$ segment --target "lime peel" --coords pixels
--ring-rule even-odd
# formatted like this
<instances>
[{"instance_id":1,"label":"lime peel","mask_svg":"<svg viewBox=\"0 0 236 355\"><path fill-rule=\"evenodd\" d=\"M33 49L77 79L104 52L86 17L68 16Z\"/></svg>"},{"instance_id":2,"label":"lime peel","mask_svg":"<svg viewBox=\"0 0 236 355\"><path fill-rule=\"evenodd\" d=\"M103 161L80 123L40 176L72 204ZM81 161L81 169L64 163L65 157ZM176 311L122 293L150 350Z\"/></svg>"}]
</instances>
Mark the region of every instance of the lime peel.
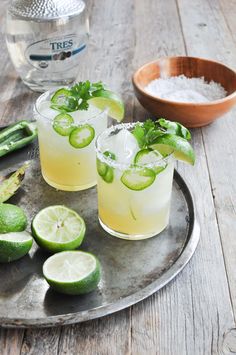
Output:
<instances>
[{"instance_id":1,"label":"lime peel","mask_svg":"<svg viewBox=\"0 0 236 355\"><path fill-rule=\"evenodd\" d=\"M94 97L88 100L89 104L93 105L102 111L106 109L108 110L108 115L112 118L120 122L123 120L125 111L124 104L120 97L115 93L111 91L107 90L99 90L94 93Z\"/></svg>"},{"instance_id":2,"label":"lime peel","mask_svg":"<svg viewBox=\"0 0 236 355\"><path fill-rule=\"evenodd\" d=\"M190 164L194 165L195 161L195 154L193 149L189 142L185 139L181 137L170 134L164 134L156 139L154 143L151 146L151 148L158 151L162 154L171 154L172 152L176 159L183 161Z\"/></svg>"},{"instance_id":3,"label":"lime peel","mask_svg":"<svg viewBox=\"0 0 236 355\"><path fill-rule=\"evenodd\" d=\"M24 231L22 232L12 232L0 235L0 263L2 263L14 261L19 259L27 254L31 248L33 243L33 238L28 232Z\"/></svg>"},{"instance_id":4,"label":"lime peel","mask_svg":"<svg viewBox=\"0 0 236 355\"><path fill-rule=\"evenodd\" d=\"M0 206L0 233L4 233L17 232L24 231L27 225L27 219L25 214L23 210L19 207L11 204L1 203Z\"/></svg>"}]
</instances>

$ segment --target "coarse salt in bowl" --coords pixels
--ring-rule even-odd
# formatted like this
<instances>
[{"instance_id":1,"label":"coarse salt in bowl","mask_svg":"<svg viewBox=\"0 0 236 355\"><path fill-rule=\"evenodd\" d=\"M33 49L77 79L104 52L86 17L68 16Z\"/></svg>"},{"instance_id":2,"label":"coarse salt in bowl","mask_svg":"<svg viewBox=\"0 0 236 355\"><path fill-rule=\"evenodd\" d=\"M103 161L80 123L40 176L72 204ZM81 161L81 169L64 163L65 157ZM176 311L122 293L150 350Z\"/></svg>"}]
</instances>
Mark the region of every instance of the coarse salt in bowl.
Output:
<instances>
[{"instance_id":1,"label":"coarse salt in bowl","mask_svg":"<svg viewBox=\"0 0 236 355\"><path fill-rule=\"evenodd\" d=\"M180 122L188 127L198 127L206 125L230 110L236 103L236 72L220 63L204 59L192 57L166 57L146 64L136 71L133 77L133 84L135 93L140 103L151 113L158 117L163 117L171 120Z\"/></svg>"}]
</instances>

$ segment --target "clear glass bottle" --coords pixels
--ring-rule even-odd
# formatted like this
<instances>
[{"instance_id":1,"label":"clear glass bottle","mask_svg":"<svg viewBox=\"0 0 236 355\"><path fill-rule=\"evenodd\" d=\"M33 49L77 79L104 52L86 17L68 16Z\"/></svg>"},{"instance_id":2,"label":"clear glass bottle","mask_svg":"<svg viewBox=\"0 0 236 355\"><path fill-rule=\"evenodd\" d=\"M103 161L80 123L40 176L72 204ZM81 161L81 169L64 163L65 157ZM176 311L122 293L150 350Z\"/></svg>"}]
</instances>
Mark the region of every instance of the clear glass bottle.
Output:
<instances>
[{"instance_id":1,"label":"clear glass bottle","mask_svg":"<svg viewBox=\"0 0 236 355\"><path fill-rule=\"evenodd\" d=\"M18 73L25 84L35 91L45 91L53 87L65 86L74 82L79 74L81 61L88 43L89 27L87 10L84 1L78 0L13 0L10 5L7 12L6 27L6 39L7 45L11 59Z\"/></svg>"}]
</instances>

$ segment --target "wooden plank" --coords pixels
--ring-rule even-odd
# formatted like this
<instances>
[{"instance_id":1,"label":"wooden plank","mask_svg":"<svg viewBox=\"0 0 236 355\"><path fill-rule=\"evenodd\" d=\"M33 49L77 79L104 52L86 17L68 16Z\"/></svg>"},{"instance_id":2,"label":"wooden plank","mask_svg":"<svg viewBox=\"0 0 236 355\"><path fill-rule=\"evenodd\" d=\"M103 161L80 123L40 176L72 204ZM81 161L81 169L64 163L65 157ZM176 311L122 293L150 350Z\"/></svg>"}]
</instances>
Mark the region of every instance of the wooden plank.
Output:
<instances>
[{"instance_id":1,"label":"wooden plank","mask_svg":"<svg viewBox=\"0 0 236 355\"><path fill-rule=\"evenodd\" d=\"M130 120L132 109L132 89L130 79L133 54L134 40L133 17L133 10L132 3L125 0L104 0L102 4L96 1L93 2L91 17L91 32L90 47L82 70L84 79L97 80L102 80L108 84L111 89L121 93L126 103L126 118ZM80 353L84 355L96 354L103 355L107 354L111 355L116 354L128 354L130 346L130 311L126 310L115 315L78 325L63 328L61 335L59 346L59 354L76 354Z\"/></svg>"},{"instance_id":2,"label":"wooden plank","mask_svg":"<svg viewBox=\"0 0 236 355\"><path fill-rule=\"evenodd\" d=\"M235 260L236 246L235 238L236 232L236 188L235 184L236 178L235 158L236 144L235 121L235 110L223 118L202 130L204 143L207 154L208 164L218 223L220 232L229 284L234 311L236 314L236 281L235 277L236 259ZM185 34L188 53L193 55L208 56L215 58L236 69L236 49L234 40L222 13L222 8L218 0L212 1L208 1L198 0L191 4L186 0L179 0L181 17L183 22L183 29ZM200 20L207 25L204 30L198 26ZM194 22L188 20L194 15ZM202 42L202 46L197 44ZM207 46L203 45L207 42ZM197 43L194 39L197 38Z\"/></svg>"},{"instance_id":3,"label":"wooden plank","mask_svg":"<svg viewBox=\"0 0 236 355\"><path fill-rule=\"evenodd\" d=\"M217 60L236 68L235 61L236 50L234 41L226 23L220 5L219 0L209 0L205 1L201 0L197 0L189 4L187 0L178 0L180 13L185 39L188 55L201 56L207 57L216 60Z\"/></svg>"},{"instance_id":4,"label":"wooden plank","mask_svg":"<svg viewBox=\"0 0 236 355\"><path fill-rule=\"evenodd\" d=\"M210 190L210 185L202 139L200 130L196 130L194 136L194 145L198 158L195 168L180 165L178 169L185 178L196 198L196 206L201 227L201 240L195 255L193 259L183 272L170 285L142 303L133 307L132 316L132 350L134 354L179 354L183 355L196 354L220 354L224 333L235 325L231 307L220 242L212 196Z\"/></svg>"},{"instance_id":5,"label":"wooden plank","mask_svg":"<svg viewBox=\"0 0 236 355\"><path fill-rule=\"evenodd\" d=\"M20 354L22 342L24 334L24 330L10 329L6 329L0 328L0 355L18 355Z\"/></svg>"},{"instance_id":6,"label":"wooden plank","mask_svg":"<svg viewBox=\"0 0 236 355\"><path fill-rule=\"evenodd\" d=\"M8 55L4 37L0 36L1 53L0 64L0 72L4 74L0 78L1 91L0 120L0 125L9 124L9 123L23 119L32 120L33 105L39 94L34 93L27 88L19 78L12 65ZM38 330L26 331L22 329L9 330L0 329L0 355L33 354L51 354L49 355L57 354L57 344L59 340L60 329L46 330ZM6 5L9 1L4 1L4 7L3 3L0 10L1 25L3 23L2 19L5 17Z\"/></svg>"},{"instance_id":7,"label":"wooden plank","mask_svg":"<svg viewBox=\"0 0 236 355\"><path fill-rule=\"evenodd\" d=\"M63 333L60 339L58 353L58 355L62 355L66 354L71 355L75 355L79 354L86 355L126 355L130 354L130 334L131 330L130 325L130 309L116 313L113 315L104 317L96 320L87 322L85 323L63 328Z\"/></svg>"},{"instance_id":8,"label":"wooden plank","mask_svg":"<svg viewBox=\"0 0 236 355\"><path fill-rule=\"evenodd\" d=\"M224 16L224 18L229 30L230 31L235 43L236 43L236 27L235 14L236 4L236 0L220 0L220 4L221 10Z\"/></svg>"},{"instance_id":9,"label":"wooden plank","mask_svg":"<svg viewBox=\"0 0 236 355\"><path fill-rule=\"evenodd\" d=\"M132 349L132 354L176 354L220 354L223 333L234 325L230 304L215 214L202 138L201 130L195 130L194 143L199 158L196 168L180 167L182 174L187 177L196 196L202 196L197 201L200 221L203 228L200 246L193 260L180 276L162 291L133 308L131 329L129 311L124 311L111 316L79 325L63 328L59 344L58 330L27 331L22 348L23 353L40 354L45 353L44 343L47 353L55 354L57 346L60 354L130 354ZM127 116L132 112L132 95L131 86L127 79L130 79L134 41L132 25L136 17L136 46L133 68L157 55L184 53L184 45L181 35L181 28L176 15L177 11L173 1L150 1L142 2L136 1L134 14L130 3L123 1L113 1L111 6L108 0L102 6L95 2L92 11L92 23L94 34L92 38L88 65L83 74L93 80L104 78L112 88L123 92L127 102L129 102ZM19 354L21 331L4 331L0 333L0 349L4 346L7 352L15 350L14 354ZM21 100L26 103L23 107L26 113L33 103L31 95L19 80L15 86ZM4 110L0 112L6 121L17 117L17 106L12 107L13 101L4 103ZM194 8L194 12L201 12L200 18L206 20L209 10L203 18L201 8L206 9L202 3L196 2L199 8ZM144 118L144 112L136 105L134 118ZM185 1L184 5L179 4L182 18L184 9L190 6L189 2ZM204 50L200 37L195 46ZM221 191L220 179L222 175L218 175L217 189ZM15 96L15 90L9 89L9 98ZM189 41L194 41L194 36L189 35L187 43L189 51ZM216 53L210 50L206 55L214 57ZM200 30L204 30L203 22L198 22ZM215 158L207 144L207 153ZM194 26L194 15L193 23L185 27L185 36L189 26ZM132 332L132 348L130 342L131 330ZM210 169L214 163L211 158ZM14 82L10 87L15 88ZM13 343L19 344L14 348ZM221 168L218 161L217 168ZM214 185L217 180L212 179ZM11 118L9 114L16 115Z\"/></svg>"},{"instance_id":10,"label":"wooden plank","mask_svg":"<svg viewBox=\"0 0 236 355\"><path fill-rule=\"evenodd\" d=\"M21 349L21 355L58 355L58 346L61 329L59 328L46 328L44 329L30 329L26 330Z\"/></svg>"},{"instance_id":11,"label":"wooden plank","mask_svg":"<svg viewBox=\"0 0 236 355\"><path fill-rule=\"evenodd\" d=\"M186 179L196 199L196 205L202 230L200 244L193 259L183 272L167 287L145 301L133 307L132 314L132 353L136 355L149 354L159 354L164 355L168 354L187 355L192 354L203 355L220 353L224 333L230 328L234 326L234 322L228 289L220 240L212 195L208 170L201 130L193 130L193 143L198 159L194 168L178 163L178 169ZM171 55L184 54L185 44L181 34L182 30L178 15L178 10L174 1L149 1L143 2L136 2L136 47L134 63L140 64L164 54ZM135 108L135 118L142 119L146 116L137 104ZM186 1L184 8L189 7L189 1ZM194 14L188 21L194 20Z\"/></svg>"},{"instance_id":12,"label":"wooden plank","mask_svg":"<svg viewBox=\"0 0 236 355\"><path fill-rule=\"evenodd\" d=\"M0 54L0 74L1 72L0 81L1 92L0 119L0 125L4 125L9 119L5 120L3 117L6 107L9 103L8 101L10 98L13 90L10 86L10 82L12 82L12 87L15 87L16 76L15 74L11 75L10 70L12 71L12 65L9 58L7 54L7 50L4 36L2 35L0 37L0 45L1 49ZM20 354L20 351L24 334L24 330L10 329L6 329L0 328L0 355L16 355ZM4 22L6 8L9 2L8 0L4 0L1 2L0 13L0 24L1 34L5 34L3 26Z\"/></svg>"}]
</instances>

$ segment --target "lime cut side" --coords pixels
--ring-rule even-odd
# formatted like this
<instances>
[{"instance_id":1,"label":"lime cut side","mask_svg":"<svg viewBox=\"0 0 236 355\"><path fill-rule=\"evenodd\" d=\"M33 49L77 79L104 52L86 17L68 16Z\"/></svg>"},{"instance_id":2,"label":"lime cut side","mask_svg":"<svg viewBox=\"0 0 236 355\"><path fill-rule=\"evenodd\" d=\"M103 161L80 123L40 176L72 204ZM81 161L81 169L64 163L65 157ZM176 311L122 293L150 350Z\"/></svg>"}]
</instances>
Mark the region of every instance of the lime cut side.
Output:
<instances>
[{"instance_id":1,"label":"lime cut side","mask_svg":"<svg viewBox=\"0 0 236 355\"><path fill-rule=\"evenodd\" d=\"M93 105L102 111L106 109L108 109L108 115L119 122L123 121L125 109L124 108L124 104L120 97L115 93L111 91L107 90L98 90L92 94L95 96L96 94L96 97L94 97L88 100L89 104Z\"/></svg>"},{"instance_id":2,"label":"lime cut side","mask_svg":"<svg viewBox=\"0 0 236 355\"><path fill-rule=\"evenodd\" d=\"M14 261L19 259L27 254L31 248L33 243L33 238L28 232L24 231L22 232L15 232L3 234L0 235L0 263L2 263Z\"/></svg>"},{"instance_id":3,"label":"lime cut side","mask_svg":"<svg viewBox=\"0 0 236 355\"><path fill-rule=\"evenodd\" d=\"M188 141L181 137L170 134L165 134L157 138L154 144L152 144L151 148L158 151L164 156L168 155L172 153L173 153L176 159L183 161L190 164L194 165L195 159L195 155L194 151L192 147Z\"/></svg>"},{"instance_id":4,"label":"lime cut side","mask_svg":"<svg viewBox=\"0 0 236 355\"><path fill-rule=\"evenodd\" d=\"M144 189L152 185L152 184L155 180L156 175L154 171L153 170L148 168L143 168L145 169L139 170L131 169L127 170L122 174L121 179L122 183L127 187L132 190L139 191Z\"/></svg>"},{"instance_id":5,"label":"lime cut side","mask_svg":"<svg viewBox=\"0 0 236 355\"><path fill-rule=\"evenodd\" d=\"M53 123L53 128L59 135L64 136L68 136L71 132L73 128L72 127L74 120L71 115L65 113L61 113L54 118Z\"/></svg>"},{"instance_id":6,"label":"lime cut side","mask_svg":"<svg viewBox=\"0 0 236 355\"><path fill-rule=\"evenodd\" d=\"M137 153L134 159L134 163L137 165L142 166L148 164L153 164L152 170L155 171L156 174L158 174L163 171L166 167L167 165L165 161L163 161L163 157L158 151L150 149L151 148L147 148L139 151Z\"/></svg>"},{"instance_id":7,"label":"lime cut side","mask_svg":"<svg viewBox=\"0 0 236 355\"><path fill-rule=\"evenodd\" d=\"M69 140L70 144L75 148L80 149L78 148L83 148L89 145L93 140L95 136L95 131L93 127L87 124L84 125L79 127L72 130L71 134L70 132Z\"/></svg>"},{"instance_id":8,"label":"lime cut side","mask_svg":"<svg viewBox=\"0 0 236 355\"><path fill-rule=\"evenodd\" d=\"M47 259L43 266L43 274L45 278L51 287L55 290L61 293L69 294L74 295L84 294L90 292L96 288L100 280L101 274L101 269L100 264L98 260L93 254L81 251L65 251L54 255Z\"/></svg>"},{"instance_id":9,"label":"lime cut side","mask_svg":"<svg viewBox=\"0 0 236 355\"><path fill-rule=\"evenodd\" d=\"M61 205L47 207L42 210L37 214L33 220L32 225L32 233L34 238L38 245L47 250L51 252L57 252L65 250L72 250L80 246L83 240L86 228L84 220L74 211L66 207Z\"/></svg>"}]
</instances>

